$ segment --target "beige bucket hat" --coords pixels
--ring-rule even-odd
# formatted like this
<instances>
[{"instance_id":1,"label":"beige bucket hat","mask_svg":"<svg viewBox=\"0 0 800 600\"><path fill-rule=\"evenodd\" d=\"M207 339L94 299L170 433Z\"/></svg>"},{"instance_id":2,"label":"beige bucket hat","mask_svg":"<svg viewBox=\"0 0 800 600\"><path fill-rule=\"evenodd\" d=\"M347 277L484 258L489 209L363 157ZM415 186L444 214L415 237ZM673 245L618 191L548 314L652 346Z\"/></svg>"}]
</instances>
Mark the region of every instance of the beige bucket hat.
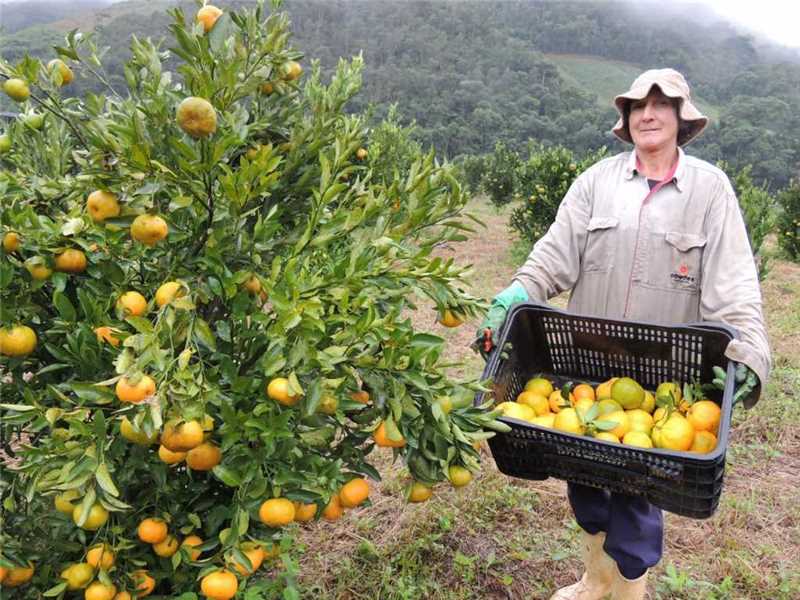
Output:
<instances>
[{"instance_id":1,"label":"beige bucket hat","mask_svg":"<svg viewBox=\"0 0 800 600\"><path fill-rule=\"evenodd\" d=\"M646 71L636 78L628 91L615 97L614 103L620 117L613 129L614 136L625 142L633 143L627 125L624 121L624 111L626 106L630 101L643 99L649 94L653 86L658 86L665 96L679 99L679 116L685 125L679 128L677 144L682 147L687 144L700 134L708 124L708 118L700 112L692 102L689 86L682 74L671 68L664 69L653 69Z\"/></svg>"}]
</instances>

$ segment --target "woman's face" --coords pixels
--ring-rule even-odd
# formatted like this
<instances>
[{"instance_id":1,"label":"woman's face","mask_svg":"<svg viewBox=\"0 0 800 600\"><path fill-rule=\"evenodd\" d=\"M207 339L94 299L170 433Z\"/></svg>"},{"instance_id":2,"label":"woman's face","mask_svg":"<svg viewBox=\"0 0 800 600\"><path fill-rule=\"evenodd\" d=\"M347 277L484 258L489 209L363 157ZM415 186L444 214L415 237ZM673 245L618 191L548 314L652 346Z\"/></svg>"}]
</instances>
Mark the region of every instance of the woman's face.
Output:
<instances>
[{"instance_id":1,"label":"woman's face","mask_svg":"<svg viewBox=\"0 0 800 600\"><path fill-rule=\"evenodd\" d=\"M677 146L679 123L677 108L673 100L663 94L658 88L654 87L645 99L631 101L628 123L630 135L636 147L643 150L650 151L668 148L672 146Z\"/></svg>"}]
</instances>

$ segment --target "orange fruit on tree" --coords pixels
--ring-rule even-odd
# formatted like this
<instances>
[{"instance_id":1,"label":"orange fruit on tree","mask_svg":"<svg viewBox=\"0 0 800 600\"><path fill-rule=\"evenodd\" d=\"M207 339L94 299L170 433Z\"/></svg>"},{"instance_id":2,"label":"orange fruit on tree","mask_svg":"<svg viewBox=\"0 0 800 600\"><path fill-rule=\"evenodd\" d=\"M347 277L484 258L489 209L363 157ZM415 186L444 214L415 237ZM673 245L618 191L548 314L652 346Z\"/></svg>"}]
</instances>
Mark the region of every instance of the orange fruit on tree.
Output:
<instances>
[{"instance_id":1,"label":"orange fruit on tree","mask_svg":"<svg viewBox=\"0 0 800 600\"><path fill-rule=\"evenodd\" d=\"M350 393L350 397L353 401L358 402L364 404L368 404L370 399L369 391L363 390L358 390Z\"/></svg>"},{"instance_id":2,"label":"orange fruit on tree","mask_svg":"<svg viewBox=\"0 0 800 600\"><path fill-rule=\"evenodd\" d=\"M190 535L185 538L181 543L181 547L186 547L189 554L190 559L194 561L198 559L202 552L201 550L194 548L203 544L203 540L199 536L195 535Z\"/></svg>"},{"instance_id":3,"label":"orange fruit on tree","mask_svg":"<svg viewBox=\"0 0 800 600\"><path fill-rule=\"evenodd\" d=\"M2 241L2 245L5 252L9 254L14 253L18 249L21 244L21 238L18 233L11 231L5 234Z\"/></svg>"},{"instance_id":4,"label":"orange fruit on tree","mask_svg":"<svg viewBox=\"0 0 800 600\"><path fill-rule=\"evenodd\" d=\"M186 458L187 465L192 469L198 471L207 471L211 470L221 462L221 451L219 447L209 442L204 442L188 451Z\"/></svg>"},{"instance_id":5,"label":"orange fruit on tree","mask_svg":"<svg viewBox=\"0 0 800 600\"><path fill-rule=\"evenodd\" d=\"M113 600L113 599L117 592L116 587L112 584L107 585L99 581L93 581L86 589L84 593L84 600Z\"/></svg>"},{"instance_id":6,"label":"orange fruit on tree","mask_svg":"<svg viewBox=\"0 0 800 600\"><path fill-rule=\"evenodd\" d=\"M692 404L689 408L687 414L687 419L692 425L695 431L706 431L716 433L721 419L721 409L716 403L710 400L701 400Z\"/></svg>"},{"instance_id":7,"label":"orange fruit on tree","mask_svg":"<svg viewBox=\"0 0 800 600\"><path fill-rule=\"evenodd\" d=\"M17 566L9 568L8 569L2 583L4 587L18 587L23 585L30 581L34 574L35 570L34 564L29 561L27 567Z\"/></svg>"},{"instance_id":8,"label":"orange fruit on tree","mask_svg":"<svg viewBox=\"0 0 800 600\"><path fill-rule=\"evenodd\" d=\"M96 568L101 568L107 570L114 564L116 556L115 554L109 545L105 543L101 543L91 547L88 551L85 559L87 563Z\"/></svg>"},{"instance_id":9,"label":"orange fruit on tree","mask_svg":"<svg viewBox=\"0 0 800 600\"><path fill-rule=\"evenodd\" d=\"M41 256L35 256L26 260L24 264L26 269L34 280L39 281L43 281L47 279L52 275L52 271L46 264Z\"/></svg>"},{"instance_id":10,"label":"orange fruit on tree","mask_svg":"<svg viewBox=\"0 0 800 600\"><path fill-rule=\"evenodd\" d=\"M204 6L199 9L196 15L196 21L202 25L205 33L208 33L213 27L216 22L223 13L223 11L217 7L209 4Z\"/></svg>"},{"instance_id":11,"label":"orange fruit on tree","mask_svg":"<svg viewBox=\"0 0 800 600\"><path fill-rule=\"evenodd\" d=\"M28 355L36 348L37 340L35 332L29 327L25 325L17 325L8 329L4 328L0 328L0 354L12 357L20 357Z\"/></svg>"},{"instance_id":12,"label":"orange fruit on tree","mask_svg":"<svg viewBox=\"0 0 800 600\"><path fill-rule=\"evenodd\" d=\"M80 527L85 530L94 531L100 528L108 521L109 513L101 504L96 502L91 506L87 517L84 523ZM79 522L82 510L81 505L76 505L73 510L72 517L76 526Z\"/></svg>"},{"instance_id":13,"label":"orange fruit on tree","mask_svg":"<svg viewBox=\"0 0 800 600\"><path fill-rule=\"evenodd\" d=\"M147 375L141 375L138 380L124 376L119 379L115 387L115 392L118 398L122 402L132 403L136 404L155 394L156 388L155 381Z\"/></svg>"},{"instance_id":14,"label":"orange fruit on tree","mask_svg":"<svg viewBox=\"0 0 800 600\"><path fill-rule=\"evenodd\" d=\"M281 377L277 377L269 381L266 390L268 397L286 406L293 406L300 400L300 395L292 395L289 390L289 383L288 379Z\"/></svg>"},{"instance_id":15,"label":"orange fruit on tree","mask_svg":"<svg viewBox=\"0 0 800 600\"><path fill-rule=\"evenodd\" d=\"M294 502L295 510L295 515L294 520L298 522L309 522L316 516L317 510L317 506L315 503L307 504L299 502Z\"/></svg>"},{"instance_id":16,"label":"orange fruit on tree","mask_svg":"<svg viewBox=\"0 0 800 600\"><path fill-rule=\"evenodd\" d=\"M329 521L337 521L343 514L343 508L338 494L333 494L322 513L322 517Z\"/></svg>"},{"instance_id":17,"label":"orange fruit on tree","mask_svg":"<svg viewBox=\"0 0 800 600\"><path fill-rule=\"evenodd\" d=\"M61 59L53 59L47 63L47 67L48 71L54 70L54 69L58 71L61 77L61 87L70 84L74 79L74 74L71 68Z\"/></svg>"},{"instance_id":18,"label":"orange fruit on tree","mask_svg":"<svg viewBox=\"0 0 800 600\"><path fill-rule=\"evenodd\" d=\"M169 229L165 220L157 215L143 214L136 217L131 225L131 235L133 239L148 246L153 246L160 241L167 237Z\"/></svg>"},{"instance_id":19,"label":"orange fruit on tree","mask_svg":"<svg viewBox=\"0 0 800 600\"><path fill-rule=\"evenodd\" d=\"M151 594L155 587L156 583L153 577L152 578L146 570L141 569L133 572L132 577L136 586L135 590L137 598L145 597Z\"/></svg>"},{"instance_id":20,"label":"orange fruit on tree","mask_svg":"<svg viewBox=\"0 0 800 600\"><path fill-rule=\"evenodd\" d=\"M652 437L656 447L673 450L686 451L690 449L694 440L695 432L690 422L682 415L676 412L664 421L655 423Z\"/></svg>"},{"instance_id":21,"label":"orange fruit on tree","mask_svg":"<svg viewBox=\"0 0 800 600\"><path fill-rule=\"evenodd\" d=\"M368 498L370 489L367 481L363 478L355 478L346 483L341 489L339 493L339 498L343 507L348 508L354 508L360 505Z\"/></svg>"},{"instance_id":22,"label":"orange fruit on tree","mask_svg":"<svg viewBox=\"0 0 800 600\"><path fill-rule=\"evenodd\" d=\"M317 410L318 412L329 415L335 415L338 407L338 399L334 396L330 394L324 394L321 398Z\"/></svg>"},{"instance_id":23,"label":"orange fruit on tree","mask_svg":"<svg viewBox=\"0 0 800 600\"><path fill-rule=\"evenodd\" d=\"M183 461L187 457L187 452L174 452L168 449L162 445L160 445L158 451L158 455L160 460L165 463L170 465L177 464Z\"/></svg>"},{"instance_id":24,"label":"orange fruit on tree","mask_svg":"<svg viewBox=\"0 0 800 600\"><path fill-rule=\"evenodd\" d=\"M717 438L715 434L706 430L696 431L691 447L689 449L690 452L701 453L708 453L715 449L717 442Z\"/></svg>"},{"instance_id":25,"label":"orange fruit on tree","mask_svg":"<svg viewBox=\"0 0 800 600\"><path fill-rule=\"evenodd\" d=\"M362 160L366 159L368 155L368 151L364 148L359 148L356 152L356 157L358 160Z\"/></svg>"},{"instance_id":26,"label":"orange fruit on tree","mask_svg":"<svg viewBox=\"0 0 800 600\"><path fill-rule=\"evenodd\" d=\"M590 399L594 402L596 398L595 395L595 390L588 384L583 383L576 386L572 389L572 393L576 400L576 402L582 399Z\"/></svg>"},{"instance_id":27,"label":"orange fruit on tree","mask_svg":"<svg viewBox=\"0 0 800 600\"><path fill-rule=\"evenodd\" d=\"M293 521L295 517L295 508L292 502L285 498L272 498L263 502L259 509L259 517L262 522L267 525L275 528L287 525Z\"/></svg>"},{"instance_id":28,"label":"orange fruit on tree","mask_svg":"<svg viewBox=\"0 0 800 600\"><path fill-rule=\"evenodd\" d=\"M160 440L162 445L173 452L185 452L197 447L204 441L204 431L201 423L195 420L181 421L178 419L172 419L165 424Z\"/></svg>"},{"instance_id":29,"label":"orange fruit on tree","mask_svg":"<svg viewBox=\"0 0 800 600\"><path fill-rule=\"evenodd\" d=\"M272 82L265 82L261 85L260 89L262 94L269 95L273 93L274 91L274 86Z\"/></svg>"},{"instance_id":30,"label":"orange fruit on tree","mask_svg":"<svg viewBox=\"0 0 800 600\"><path fill-rule=\"evenodd\" d=\"M0 583L1 585L6 576L8 572L8 570L6 567L0 566Z\"/></svg>"},{"instance_id":31,"label":"orange fruit on tree","mask_svg":"<svg viewBox=\"0 0 800 600\"><path fill-rule=\"evenodd\" d=\"M132 600L131 594L129 592L125 591L119 591L113 598L113 600Z\"/></svg>"},{"instance_id":32,"label":"orange fruit on tree","mask_svg":"<svg viewBox=\"0 0 800 600\"><path fill-rule=\"evenodd\" d=\"M83 251L73 248L69 248L56 255L54 262L54 267L56 271L68 273L80 273L86 270L87 260Z\"/></svg>"},{"instance_id":33,"label":"orange fruit on tree","mask_svg":"<svg viewBox=\"0 0 800 600\"><path fill-rule=\"evenodd\" d=\"M250 576L261 566L265 558L265 552L262 546L256 543L250 542L246 542L240 546L241 552L248 558L251 566L248 568L246 564L239 562L234 558L234 569L242 576Z\"/></svg>"},{"instance_id":34,"label":"orange fruit on tree","mask_svg":"<svg viewBox=\"0 0 800 600\"><path fill-rule=\"evenodd\" d=\"M75 563L70 565L61 572L60 576L67 584L67 589L73 591L85 588L91 582L94 577L94 568L86 562L81 563Z\"/></svg>"},{"instance_id":35,"label":"orange fruit on tree","mask_svg":"<svg viewBox=\"0 0 800 600\"><path fill-rule=\"evenodd\" d=\"M644 400L644 389L633 379L629 377L620 377L611 385L611 397L622 405L625 410L639 408Z\"/></svg>"},{"instance_id":36,"label":"orange fruit on tree","mask_svg":"<svg viewBox=\"0 0 800 600\"><path fill-rule=\"evenodd\" d=\"M57 495L54 500L55 509L59 512L71 516L75 507L74 501L80 498L80 493L76 490L69 490Z\"/></svg>"},{"instance_id":37,"label":"orange fruit on tree","mask_svg":"<svg viewBox=\"0 0 800 600\"><path fill-rule=\"evenodd\" d=\"M116 307L118 311L123 317L132 316L143 316L147 311L147 301L143 295L135 291L129 291L121 294L116 303Z\"/></svg>"},{"instance_id":38,"label":"orange fruit on tree","mask_svg":"<svg viewBox=\"0 0 800 600\"><path fill-rule=\"evenodd\" d=\"M114 347L118 347L121 340L113 335L119 331L109 326L100 326L93 329L99 343L101 343L105 341Z\"/></svg>"},{"instance_id":39,"label":"orange fruit on tree","mask_svg":"<svg viewBox=\"0 0 800 600\"><path fill-rule=\"evenodd\" d=\"M179 126L182 130L190 136L196 139L208 137L216 131L217 125L217 117L216 112L213 106L208 100L198 97L187 97L179 105L176 112L176 119Z\"/></svg>"},{"instance_id":40,"label":"orange fruit on tree","mask_svg":"<svg viewBox=\"0 0 800 600\"><path fill-rule=\"evenodd\" d=\"M377 446L382 447L400 448L405 446L405 440L401 435L401 440L394 440L389 438L387 434L385 422L381 422L377 429L373 433L373 438Z\"/></svg>"},{"instance_id":41,"label":"orange fruit on tree","mask_svg":"<svg viewBox=\"0 0 800 600\"><path fill-rule=\"evenodd\" d=\"M179 550L179 543L175 536L171 535L169 535L161 542L152 544L152 548L157 555L161 557L168 558L174 555Z\"/></svg>"},{"instance_id":42,"label":"orange fruit on tree","mask_svg":"<svg viewBox=\"0 0 800 600\"><path fill-rule=\"evenodd\" d=\"M432 488L420 482L416 481L412 485L408 497L408 501L412 503L421 503L427 501L432 495Z\"/></svg>"},{"instance_id":43,"label":"orange fruit on tree","mask_svg":"<svg viewBox=\"0 0 800 600\"><path fill-rule=\"evenodd\" d=\"M460 488L469 484L473 478L472 473L464 467L459 465L451 465L448 470L448 478L452 486L456 488Z\"/></svg>"},{"instance_id":44,"label":"orange fruit on tree","mask_svg":"<svg viewBox=\"0 0 800 600\"><path fill-rule=\"evenodd\" d=\"M439 323L446 327L450 328L454 328L460 326L464 321L463 317L459 315L448 309L446 309L440 316Z\"/></svg>"},{"instance_id":45,"label":"orange fruit on tree","mask_svg":"<svg viewBox=\"0 0 800 600\"><path fill-rule=\"evenodd\" d=\"M177 298L183 297L185 294L185 289L181 282L177 281L168 281L160 286L156 292L155 299L157 306L162 307L170 303Z\"/></svg>"},{"instance_id":46,"label":"orange fruit on tree","mask_svg":"<svg viewBox=\"0 0 800 600\"><path fill-rule=\"evenodd\" d=\"M24 80L17 78L8 78L3 85L3 89L8 96L13 100L17 102L25 102L30 96L30 90L28 85Z\"/></svg>"},{"instance_id":47,"label":"orange fruit on tree","mask_svg":"<svg viewBox=\"0 0 800 600\"><path fill-rule=\"evenodd\" d=\"M534 410L536 416L541 416L550 412L550 407L548 398L534 391L522 391L517 397L516 402L528 406Z\"/></svg>"},{"instance_id":48,"label":"orange fruit on tree","mask_svg":"<svg viewBox=\"0 0 800 600\"><path fill-rule=\"evenodd\" d=\"M258 294L261 290L262 286L260 280L253 274L249 279L244 282L244 287L250 294L254 295Z\"/></svg>"},{"instance_id":49,"label":"orange fruit on tree","mask_svg":"<svg viewBox=\"0 0 800 600\"><path fill-rule=\"evenodd\" d=\"M609 399L611 398L611 388L613 384L617 381L618 377L614 377L604 382L597 385L595 393L596 400Z\"/></svg>"},{"instance_id":50,"label":"orange fruit on tree","mask_svg":"<svg viewBox=\"0 0 800 600\"><path fill-rule=\"evenodd\" d=\"M157 544L163 542L168 537L168 526L164 520L157 518L144 518L137 527L137 535L141 541L150 544Z\"/></svg>"},{"instance_id":51,"label":"orange fruit on tree","mask_svg":"<svg viewBox=\"0 0 800 600\"><path fill-rule=\"evenodd\" d=\"M87 211L94 222L103 222L107 219L119 216L120 212L120 207L117 195L111 192L102 190L97 190L89 194L86 203Z\"/></svg>"},{"instance_id":52,"label":"orange fruit on tree","mask_svg":"<svg viewBox=\"0 0 800 600\"><path fill-rule=\"evenodd\" d=\"M298 62L294 61L289 61L284 64L283 69L283 79L287 81L292 81L297 79L301 76L303 71L302 66Z\"/></svg>"},{"instance_id":53,"label":"orange fruit on tree","mask_svg":"<svg viewBox=\"0 0 800 600\"><path fill-rule=\"evenodd\" d=\"M211 600L229 600L235 596L238 589L238 581L235 575L229 571L224 569L210 573L202 578L201 583L201 590L202 594Z\"/></svg>"}]
</instances>

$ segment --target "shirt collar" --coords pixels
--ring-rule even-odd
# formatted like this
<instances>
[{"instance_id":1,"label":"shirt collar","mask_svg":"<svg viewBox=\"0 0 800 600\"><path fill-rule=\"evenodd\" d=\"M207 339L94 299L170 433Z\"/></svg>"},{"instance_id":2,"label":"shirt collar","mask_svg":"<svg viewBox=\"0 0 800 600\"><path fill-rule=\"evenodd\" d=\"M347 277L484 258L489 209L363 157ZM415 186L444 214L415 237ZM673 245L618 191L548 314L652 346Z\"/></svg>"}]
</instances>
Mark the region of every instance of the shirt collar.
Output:
<instances>
[{"instance_id":1,"label":"shirt collar","mask_svg":"<svg viewBox=\"0 0 800 600\"><path fill-rule=\"evenodd\" d=\"M678 164L673 178L673 182L676 188L679 192L683 192L682 183L686 168L686 157L684 152L681 147L678 147ZM625 179L629 180L639 173L636 168L636 163L637 157L635 149L630 152L625 169Z\"/></svg>"}]
</instances>

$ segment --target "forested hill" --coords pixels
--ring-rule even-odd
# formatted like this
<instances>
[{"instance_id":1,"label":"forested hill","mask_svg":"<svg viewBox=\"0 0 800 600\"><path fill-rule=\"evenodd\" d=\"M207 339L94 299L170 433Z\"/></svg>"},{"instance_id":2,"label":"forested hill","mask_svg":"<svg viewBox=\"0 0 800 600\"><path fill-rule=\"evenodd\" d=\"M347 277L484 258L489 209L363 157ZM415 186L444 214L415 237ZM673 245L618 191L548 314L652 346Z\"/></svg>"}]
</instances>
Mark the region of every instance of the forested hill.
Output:
<instances>
[{"instance_id":1,"label":"forested hill","mask_svg":"<svg viewBox=\"0 0 800 600\"><path fill-rule=\"evenodd\" d=\"M701 5L680 4L679 9L664 7L666 3L490 1L288 0L284 6L291 16L296 44L310 58L318 58L326 71L340 58L363 52L365 60L364 90L352 108L356 110L372 105L378 118L395 102L406 119L417 121L420 138L446 156L489 151L499 139L520 150L530 138L545 143L560 143L580 152L606 144L618 148L609 132L616 116L607 101L614 90L621 91L643 68L672 66L686 73L702 106L714 119L714 125L690 150L711 161L723 158L738 167L752 162L755 176L781 187L800 172L800 52L761 42L736 30ZM164 37L168 20L163 7L180 4L192 15L196 5L191 2L133 1L116 4L102 11L103 19L79 19L96 27L100 44L111 46L105 58L114 80L121 82L129 35ZM40 55L63 35L64 23L55 22L5 35L0 50L11 61L27 50ZM227 8L246 3L217 0L216 4Z\"/></svg>"}]
</instances>

